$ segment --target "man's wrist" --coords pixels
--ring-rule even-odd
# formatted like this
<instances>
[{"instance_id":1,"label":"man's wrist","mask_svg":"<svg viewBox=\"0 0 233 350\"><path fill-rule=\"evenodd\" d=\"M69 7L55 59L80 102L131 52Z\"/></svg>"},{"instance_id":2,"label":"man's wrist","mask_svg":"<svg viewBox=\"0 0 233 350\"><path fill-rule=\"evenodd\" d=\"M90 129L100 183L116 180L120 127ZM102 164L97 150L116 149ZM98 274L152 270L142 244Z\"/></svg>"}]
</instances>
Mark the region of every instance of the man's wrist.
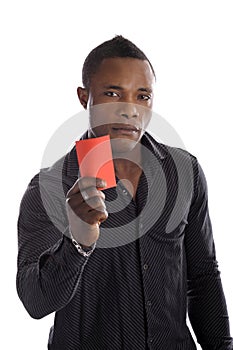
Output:
<instances>
[{"instance_id":1,"label":"man's wrist","mask_svg":"<svg viewBox=\"0 0 233 350\"><path fill-rule=\"evenodd\" d=\"M76 241L71 235L71 239L73 244L77 250L80 254L86 257L90 256L93 252L96 246L96 242L91 245L90 247L84 246Z\"/></svg>"},{"instance_id":2,"label":"man's wrist","mask_svg":"<svg viewBox=\"0 0 233 350\"><path fill-rule=\"evenodd\" d=\"M96 246L96 242L94 242L91 246L87 246L80 243L75 239L72 233L70 228L69 227L69 232L70 238L72 242L72 243L80 254L86 257L90 256L94 250Z\"/></svg>"},{"instance_id":3,"label":"man's wrist","mask_svg":"<svg viewBox=\"0 0 233 350\"><path fill-rule=\"evenodd\" d=\"M94 242L91 246L87 246L78 242L74 237L71 231L70 225L69 227L68 225L63 233L71 242L75 247L80 254L86 257L90 255L94 250L96 246L96 242Z\"/></svg>"}]
</instances>

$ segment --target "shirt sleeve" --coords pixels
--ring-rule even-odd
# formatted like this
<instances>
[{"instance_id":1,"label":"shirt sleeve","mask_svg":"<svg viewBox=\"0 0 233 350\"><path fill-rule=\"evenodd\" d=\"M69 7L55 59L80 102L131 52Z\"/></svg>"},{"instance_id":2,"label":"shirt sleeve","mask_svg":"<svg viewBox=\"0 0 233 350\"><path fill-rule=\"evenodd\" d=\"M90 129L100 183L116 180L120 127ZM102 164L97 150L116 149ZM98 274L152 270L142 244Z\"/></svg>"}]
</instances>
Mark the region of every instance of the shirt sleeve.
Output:
<instances>
[{"instance_id":1,"label":"shirt sleeve","mask_svg":"<svg viewBox=\"0 0 233 350\"><path fill-rule=\"evenodd\" d=\"M64 217L58 215L57 204L54 200L50 199L50 205L54 205L54 213L57 224L56 226L53 221L47 214L41 199L38 177L35 177L29 185L21 201L18 223L18 257L16 282L18 294L26 309L32 317L38 319L43 317L66 306L78 289L84 267L90 257L85 257L80 254L65 233L65 222ZM62 232L62 227L64 227L64 232Z\"/></svg>"},{"instance_id":2,"label":"shirt sleeve","mask_svg":"<svg viewBox=\"0 0 233 350\"><path fill-rule=\"evenodd\" d=\"M198 162L196 164L197 176L196 187L194 190L194 195L188 218L188 223L185 238L185 245L187 261L188 291L188 312L191 324L195 333L198 342L204 350L233 350L233 342L230 336L229 321L226 302L222 286L216 255L211 223L208 208L207 183L202 169Z\"/></svg>"}]
</instances>

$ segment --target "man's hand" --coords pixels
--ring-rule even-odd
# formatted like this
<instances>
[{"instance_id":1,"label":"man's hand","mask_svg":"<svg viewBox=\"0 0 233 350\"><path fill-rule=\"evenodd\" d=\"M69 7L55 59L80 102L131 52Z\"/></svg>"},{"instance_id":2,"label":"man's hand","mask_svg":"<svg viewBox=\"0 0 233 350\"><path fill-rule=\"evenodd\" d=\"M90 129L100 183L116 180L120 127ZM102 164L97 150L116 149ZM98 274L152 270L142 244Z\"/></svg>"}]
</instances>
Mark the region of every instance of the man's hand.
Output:
<instances>
[{"instance_id":1,"label":"man's hand","mask_svg":"<svg viewBox=\"0 0 233 350\"><path fill-rule=\"evenodd\" d=\"M108 216L104 200L105 196L103 192L97 188L103 188L106 186L106 182L102 179L90 177L80 177L70 189L67 193L66 198L66 205L71 233L76 241L85 247L89 247L95 242L96 242L99 236L99 227L100 223L106 220Z\"/></svg>"}]
</instances>

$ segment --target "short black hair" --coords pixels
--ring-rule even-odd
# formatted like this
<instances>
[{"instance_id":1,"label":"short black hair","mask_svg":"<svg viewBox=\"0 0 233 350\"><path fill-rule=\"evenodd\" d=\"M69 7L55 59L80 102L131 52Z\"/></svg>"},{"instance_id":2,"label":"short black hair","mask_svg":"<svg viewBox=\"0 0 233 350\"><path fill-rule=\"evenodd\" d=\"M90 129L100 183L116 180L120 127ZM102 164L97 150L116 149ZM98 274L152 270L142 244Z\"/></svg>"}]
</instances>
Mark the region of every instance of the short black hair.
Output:
<instances>
[{"instance_id":1,"label":"short black hair","mask_svg":"<svg viewBox=\"0 0 233 350\"><path fill-rule=\"evenodd\" d=\"M104 59L108 58L127 57L139 59L148 61L155 77L155 73L152 65L146 56L137 46L127 39L120 35L117 35L112 39L104 42L95 48L89 53L84 62L82 72L82 78L83 86L88 89L90 86L91 79L93 75L97 72L99 66Z\"/></svg>"}]
</instances>

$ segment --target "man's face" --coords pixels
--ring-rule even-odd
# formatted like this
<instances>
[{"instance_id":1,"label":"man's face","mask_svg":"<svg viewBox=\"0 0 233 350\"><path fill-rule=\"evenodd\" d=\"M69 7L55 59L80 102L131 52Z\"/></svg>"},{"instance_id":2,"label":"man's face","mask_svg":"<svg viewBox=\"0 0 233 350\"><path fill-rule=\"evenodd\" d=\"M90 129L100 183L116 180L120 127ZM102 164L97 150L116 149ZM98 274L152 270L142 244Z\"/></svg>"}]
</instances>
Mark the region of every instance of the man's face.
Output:
<instances>
[{"instance_id":1,"label":"man's face","mask_svg":"<svg viewBox=\"0 0 233 350\"><path fill-rule=\"evenodd\" d=\"M110 58L103 60L97 71L91 79L90 87L87 93L87 106L90 110L89 131L89 137L96 137L109 135L111 140L113 151L118 153L131 151L140 141L150 120L153 101L153 93L155 78L148 62L142 60L131 58Z\"/></svg>"}]
</instances>

